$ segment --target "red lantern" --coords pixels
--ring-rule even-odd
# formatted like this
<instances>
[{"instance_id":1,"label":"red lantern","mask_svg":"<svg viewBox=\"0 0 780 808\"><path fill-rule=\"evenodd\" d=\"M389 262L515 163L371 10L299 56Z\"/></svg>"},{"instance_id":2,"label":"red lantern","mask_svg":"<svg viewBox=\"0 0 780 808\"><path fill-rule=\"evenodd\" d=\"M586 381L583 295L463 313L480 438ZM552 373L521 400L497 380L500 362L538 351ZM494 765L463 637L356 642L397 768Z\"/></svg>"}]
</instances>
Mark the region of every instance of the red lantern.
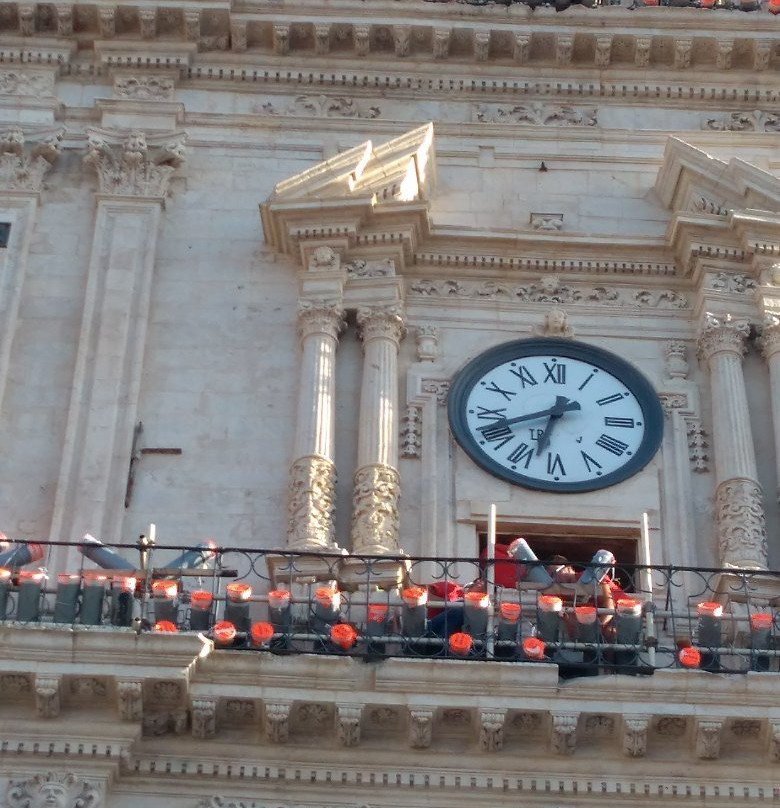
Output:
<instances>
[{"instance_id":1,"label":"red lantern","mask_svg":"<svg viewBox=\"0 0 780 808\"><path fill-rule=\"evenodd\" d=\"M178 630L176 626L173 622L169 621L162 620L157 622L153 626L152 631L162 633L176 633Z\"/></svg>"},{"instance_id":2,"label":"red lantern","mask_svg":"<svg viewBox=\"0 0 780 808\"><path fill-rule=\"evenodd\" d=\"M455 632L449 638L449 649L452 654L459 656L466 656L471 650L473 642L472 636L464 632Z\"/></svg>"},{"instance_id":3,"label":"red lantern","mask_svg":"<svg viewBox=\"0 0 780 808\"><path fill-rule=\"evenodd\" d=\"M526 658L533 661L539 661L544 659L545 655L545 643L540 639L536 637L527 637L523 639L522 646Z\"/></svg>"},{"instance_id":4,"label":"red lantern","mask_svg":"<svg viewBox=\"0 0 780 808\"><path fill-rule=\"evenodd\" d=\"M678 656L680 663L683 667L691 669L698 668L701 663L701 653L695 647L689 646L680 649Z\"/></svg>"},{"instance_id":5,"label":"red lantern","mask_svg":"<svg viewBox=\"0 0 780 808\"><path fill-rule=\"evenodd\" d=\"M351 625L344 623L337 623L332 626L330 630L330 639L334 644L343 650L348 650L355 645L357 638L357 633Z\"/></svg>"},{"instance_id":6,"label":"red lantern","mask_svg":"<svg viewBox=\"0 0 780 808\"><path fill-rule=\"evenodd\" d=\"M253 646L263 646L268 644L272 638L274 633L274 628L272 624L267 622L255 622L250 629L250 637Z\"/></svg>"},{"instance_id":7,"label":"red lantern","mask_svg":"<svg viewBox=\"0 0 780 808\"><path fill-rule=\"evenodd\" d=\"M229 621L220 621L213 626L213 634L214 642L219 646L224 647L232 644L236 636L236 627Z\"/></svg>"}]
</instances>

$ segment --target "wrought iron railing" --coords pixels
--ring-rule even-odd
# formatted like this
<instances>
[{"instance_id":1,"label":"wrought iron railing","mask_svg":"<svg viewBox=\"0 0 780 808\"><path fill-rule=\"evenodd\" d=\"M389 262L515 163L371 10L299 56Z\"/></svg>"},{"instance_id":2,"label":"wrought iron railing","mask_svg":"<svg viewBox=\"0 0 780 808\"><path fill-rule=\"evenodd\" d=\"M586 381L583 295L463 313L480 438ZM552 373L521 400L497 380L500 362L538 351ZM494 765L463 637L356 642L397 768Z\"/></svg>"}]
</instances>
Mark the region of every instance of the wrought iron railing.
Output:
<instances>
[{"instance_id":1,"label":"wrought iron railing","mask_svg":"<svg viewBox=\"0 0 780 808\"><path fill-rule=\"evenodd\" d=\"M56 625L84 631L199 632L212 639L218 648L274 654L339 654L377 661L391 656L556 663L564 677L612 671L648 675L661 668L689 667L714 672L737 673L780 670L780 572L693 567L618 565L605 569L589 564L566 565L567 573L544 562L396 556L363 556L218 547L205 543L192 547L156 546L143 539L136 548L95 543L19 543L0 552L0 620L13 626ZM67 572L49 572L64 564Z\"/></svg>"}]
</instances>

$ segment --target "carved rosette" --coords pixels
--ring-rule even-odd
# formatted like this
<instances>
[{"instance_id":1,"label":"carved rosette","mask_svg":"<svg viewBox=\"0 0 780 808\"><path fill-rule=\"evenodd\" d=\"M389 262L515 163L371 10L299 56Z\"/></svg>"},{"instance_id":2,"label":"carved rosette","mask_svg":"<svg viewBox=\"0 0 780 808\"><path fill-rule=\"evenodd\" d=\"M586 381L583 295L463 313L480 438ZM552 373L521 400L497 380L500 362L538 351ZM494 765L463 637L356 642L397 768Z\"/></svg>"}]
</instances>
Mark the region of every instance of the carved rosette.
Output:
<instances>
[{"instance_id":1,"label":"carved rosette","mask_svg":"<svg viewBox=\"0 0 780 808\"><path fill-rule=\"evenodd\" d=\"M336 726L339 743L343 746L348 747L353 747L359 745L361 733L361 719L363 707L361 705L345 704L336 704Z\"/></svg>"},{"instance_id":2,"label":"carved rosette","mask_svg":"<svg viewBox=\"0 0 780 808\"><path fill-rule=\"evenodd\" d=\"M36 711L37 715L42 718L52 718L57 717L60 713L60 694L61 676L57 675L42 675L38 674L35 679L35 689Z\"/></svg>"},{"instance_id":3,"label":"carved rosette","mask_svg":"<svg viewBox=\"0 0 780 808\"><path fill-rule=\"evenodd\" d=\"M106 130L88 129L88 148L83 162L97 172L100 193L112 195L160 198L166 196L170 179L176 168L184 162L184 133L177 133L149 138L142 132L136 130L124 135Z\"/></svg>"},{"instance_id":4,"label":"carved rosette","mask_svg":"<svg viewBox=\"0 0 780 808\"><path fill-rule=\"evenodd\" d=\"M626 715L623 719L623 750L624 754L630 757L644 757L647 749L647 744L649 720L648 716L639 715L635 716Z\"/></svg>"},{"instance_id":5,"label":"carved rosette","mask_svg":"<svg viewBox=\"0 0 780 808\"><path fill-rule=\"evenodd\" d=\"M698 356L708 362L715 356L722 353L735 354L741 358L746 350L746 343L750 330L747 321L741 320L734 320L729 314L719 318L708 312L700 332L698 344Z\"/></svg>"},{"instance_id":6,"label":"carved rosette","mask_svg":"<svg viewBox=\"0 0 780 808\"><path fill-rule=\"evenodd\" d=\"M319 334L327 336L336 340L344 327L344 310L338 301L328 301L324 300L316 301L303 300L298 304L298 331L301 341L314 334Z\"/></svg>"},{"instance_id":7,"label":"carved rosette","mask_svg":"<svg viewBox=\"0 0 780 808\"><path fill-rule=\"evenodd\" d=\"M766 313L764 319L761 336L758 341L758 343L765 358L770 359L780 352L780 317L770 313Z\"/></svg>"},{"instance_id":8,"label":"carved rosette","mask_svg":"<svg viewBox=\"0 0 780 808\"><path fill-rule=\"evenodd\" d=\"M329 550L334 547L333 518L335 503L336 470L333 462L321 456L308 456L297 459L292 465L290 470L288 490L288 515L287 548L297 550Z\"/></svg>"},{"instance_id":9,"label":"carved rosette","mask_svg":"<svg viewBox=\"0 0 780 808\"><path fill-rule=\"evenodd\" d=\"M0 189L15 191L40 192L46 175L56 161L60 153L63 129L49 129L25 133L21 128L13 127L0 133Z\"/></svg>"},{"instance_id":10,"label":"carved rosette","mask_svg":"<svg viewBox=\"0 0 780 808\"><path fill-rule=\"evenodd\" d=\"M401 306L391 305L390 306L360 307L357 312L357 321L360 331L360 336L365 344L374 339L389 339L398 346L406 333L403 312Z\"/></svg>"},{"instance_id":11,"label":"carved rosette","mask_svg":"<svg viewBox=\"0 0 780 808\"><path fill-rule=\"evenodd\" d=\"M117 683L118 707L119 716L121 720L134 722L142 720L143 715L143 686L141 680L119 680Z\"/></svg>"},{"instance_id":12,"label":"carved rosette","mask_svg":"<svg viewBox=\"0 0 780 808\"><path fill-rule=\"evenodd\" d=\"M400 493L400 476L396 469L381 463L361 467L355 474L353 496L352 526L351 531L353 552L367 554L384 554L398 552L399 521L398 504Z\"/></svg>"},{"instance_id":13,"label":"carved rosette","mask_svg":"<svg viewBox=\"0 0 780 808\"><path fill-rule=\"evenodd\" d=\"M725 567L767 569L767 540L761 488L755 481L748 479L728 479L718 486L715 499L720 559Z\"/></svg>"},{"instance_id":14,"label":"carved rosette","mask_svg":"<svg viewBox=\"0 0 780 808\"><path fill-rule=\"evenodd\" d=\"M480 726L479 743L481 751L492 752L499 751L503 748L504 736L504 727L506 714L506 710L482 710L480 713Z\"/></svg>"},{"instance_id":15,"label":"carved rosette","mask_svg":"<svg viewBox=\"0 0 780 808\"><path fill-rule=\"evenodd\" d=\"M71 773L61 774L49 771L45 774L40 774L23 781L10 782L5 804L10 808L30 808L30 806L53 806L57 808L100 808L103 804L103 796L99 786L88 782Z\"/></svg>"},{"instance_id":16,"label":"carved rosette","mask_svg":"<svg viewBox=\"0 0 780 808\"><path fill-rule=\"evenodd\" d=\"M216 716L217 700L214 698L193 698L192 703L191 715L192 719L192 734L194 738L204 739L214 737L216 730Z\"/></svg>"},{"instance_id":17,"label":"carved rosette","mask_svg":"<svg viewBox=\"0 0 780 808\"><path fill-rule=\"evenodd\" d=\"M434 711L431 709L411 709L409 714L410 718L409 727L409 743L412 748L426 748L430 747L432 739L432 732Z\"/></svg>"},{"instance_id":18,"label":"carved rosette","mask_svg":"<svg viewBox=\"0 0 780 808\"><path fill-rule=\"evenodd\" d=\"M718 758L720 754L721 734L724 723L722 719L713 720L709 719L707 720L698 720L696 730L696 754L698 758L706 760L713 760Z\"/></svg>"},{"instance_id":19,"label":"carved rosette","mask_svg":"<svg viewBox=\"0 0 780 808\"><path fill-rule=\"evenodd\" d=\"M576 747L576 735L578 719L578 714L566 714L552 713L552 728L551 741L552 749L556 754L563 755L572 755Z\"/></svg>"}]
</instances>

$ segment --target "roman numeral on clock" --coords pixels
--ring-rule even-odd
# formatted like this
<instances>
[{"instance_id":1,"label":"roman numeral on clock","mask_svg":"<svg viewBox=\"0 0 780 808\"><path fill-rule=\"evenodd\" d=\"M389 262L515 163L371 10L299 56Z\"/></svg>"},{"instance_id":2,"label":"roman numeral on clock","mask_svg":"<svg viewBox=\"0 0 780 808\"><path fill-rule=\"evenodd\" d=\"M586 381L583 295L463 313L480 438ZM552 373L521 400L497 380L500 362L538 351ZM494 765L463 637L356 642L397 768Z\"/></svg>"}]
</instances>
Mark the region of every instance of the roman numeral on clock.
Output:
<instances>
[{"instance_id":1,"label":"roman numeral on clock","mask_svg":"<svg viewBox=\"0 0 780 808\"><path fill-rule=\"evenodd\" d=\"M496 424L480 430L485 440L491 443L497 443L498 445L494 447L497 450L513 439L514 434L509 426L505 424Z\"/></svg>"},{"instance_id":2,"label":"roman numeral on clock","mask_svg":"<svg viewBox=\"0 0 780 808\"><path fill-rule=\"evenodd\" d=\"M504 397L508 402L513 397L517 395L517 393L512 391L503 389L498 386L495 382L490 382L492 383L486 385L485 389L489 391L498 393Z\"/></svg>"},{"instance_id":3,"label":"roman numeral on clock","mask_svg":"<svg viewBox=\"0 0 780 808\"><path fill-rule=\"evenodd\" d=\"M564 477L566 474L560 455L556 453L553 459L552 453L547 452L547 474L551 475L559 474Z\"/></svg>"},{"instance_id":4,"label":"roman numeral on clock","mask_svg":"<svg viewBox=\"0 0 780 808\"><path fill-rule=\"evenodd\" d=\"M525 460L524 466L527 470L534 454L534 448L527 443L523 442L507 456L510 463L517 464Z\"/></svg>"},{"instance_id":5,"label":"roman numeral on clock","mask_svg":"<svg viewBox=\"0 0 780 808\"><path fill-rule=\"evenodd\" d=\"M543 363L546 373L544 380L544 382L551 381L556 384L566 384L566 364L554 363L551 364Z\"/></svg>"},{"instance_id":6,"label":"roman numeral on clock","mask_svg":"<svg viewBox=\"0 0 780 808\"><path fill-rule=\"evenodd\" d=\"M619 393L599 399L595 402L600 406L603 406L623 400L623 395Z\"/></svg>"},{"instance_id":7,"label":"roman numeral on clock","mask_svg":"<svg viewBox=\"0 0 780 808\"><path fill-rule=\"evenodd\" d=\"M510 368L511 373L520 379L523 389L526 385L533 386L538 384L537 380L525 366L521 365L516 369Z\"/></svg>"},{"instance_id":8,"label":"roman numeral on clock","mask_svg":"<svg viewBox=\"0 0 780 808\"><path fill-rule=\"evenodd\" d=\"M584 451L580 449L582 458L585 463L588 473L592 472L594 468L597 469L601 469L602 465Z\"/></svg>"},{"instance_id":9,"label":"roman numeral on clock","mask_svg":"<svg viewBox=\"0 0 780 808\"><path fill-rule=\"evenodd\" d=\"M621 456L628 448L629 445L611 436L604 434L602 434L599 439L594 444L617 456Z\"/></svg>"},{"instance_id":10,"label":"roman numeral on clock","mask_svg":"<svg viewBox=\"0 0 780 808\"><path fill-rule=\"evenodd\" d=\"M635 427L635 421L633 418L621 417L604 417L604 424L610 427L633 428Z\"/></svg>"},{"instance_id":11,"label":"roman numeral on clock","mask_svg":"<svg viewBox=\"0 0 780 808\"><path fill-rule=\"evenodd\" d=\"M477 406L477 419L501 420L506 419L506 408L491 409L478 405Z\"/></svg>"}]
</instances>

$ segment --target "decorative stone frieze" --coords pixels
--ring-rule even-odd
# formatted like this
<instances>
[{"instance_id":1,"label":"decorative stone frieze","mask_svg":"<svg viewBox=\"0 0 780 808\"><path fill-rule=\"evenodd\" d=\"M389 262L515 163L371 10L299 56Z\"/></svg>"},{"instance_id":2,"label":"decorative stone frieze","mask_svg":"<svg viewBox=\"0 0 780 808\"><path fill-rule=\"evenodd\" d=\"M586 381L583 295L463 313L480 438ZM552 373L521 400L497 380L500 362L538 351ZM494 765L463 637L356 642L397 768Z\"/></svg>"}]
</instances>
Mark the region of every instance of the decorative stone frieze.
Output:
<instances>
[{"instance_id":1,"label":"decorative stone frieze","mask_svg":"<svg viewBox=\"0 0 780 808\"><path fill-rule=\"evenodd\" d=\"M724 116L705 119L701 128L717 131L764 132L780 132L780 112L772 112L759 110L733 112Z\"/></svg>"},{"instance_id":2,"label":"decorative stone frieze","mask_svg":"<svg viewBox=\"0 0 780 808\"><path fill-rule=\"evenodd\" d=\"M55 80L54 73L50 71L42 72L37 72L21 69L5 69L0 71L0 94L12 95L18 97L33 97L37 98L54 96L55 90Z\"/></svg>"},{"instance_id":3,"label":"decorative stone frieze","mask_svg":"<svg viewBox=\"0 0 780 808\"><path fill-rule=\"evenodd\" d=\"M709 273L707 277L707 287L715 291L741 294L752 291L756 288L755 280L742 274L735 274L723 272Z\"/></svg>"},{"instance_id":4,"label":"decorative stone frieze","mask_svg":"<svg viewBox=\"0 0 780 808\"><path fill-rule=\"evenodd\" d=\"M14 696L24 695L30 693L31 689L31 685L30 680L26 674L12 674L0 675L0 694Z\"/></svg>"},{"instance_id":5,"label":"decorative stone frieze","mask_svg":"<svg viewBox=\"0 0 780 808\"><path fill-rule=\"evenodd\" d=\"M193 737L202 739L214 737L216 729L217 698L192 698L191 715L191 725Z\"/></svg>"},{"instance_id":6,"label":"decorative stone frieze","mask_svg":"<svg viewBox=\"0 0 780 808\"><path fill-rule=\"evenodd\" d=\"M375 105L368 106L352 98L344 96L308 95L297 96L291 103L282 107L270 101L254 105L254 112L277 116L319 117L326 118L357 118L374 119L381 116L381 109Z\"/></svg>"},{"instance_id":7,"label":"decorative stone frieze","mask_svg":"<svg viewBox=\"0 0 780 808\"><path fill-rule=\"evenodd\" d=\"M315 54L322 56L328 54L330 50L331 24L327 23L314 24L314 36Z\"/></svg>"},{"instance_id":8,"label":"decorative stone frieze","mask_svg":"<svg viewBox=\"0 0 780 808\"><path fill-rule=\"evenodd\" d=\"M296 725L312 730L322 730L324 727L332 725L333 721L334 711L331 705L318 702L304 702L296 706L296 716L295 714Z\"/></svg>"},{"instance_id":9,"label":"decorative stone frieze","mask_svg":"<svg viewBox=\"0 0 780 808\"><path fill-rule=\"evenodd\" d=\"M691 303L683 293L668 289L643 289L632 291L604 286L587 286L578 284L564 283L555 277L549 276L535 283L518 285L495 281L466 281L435 279L421 279L413 281L409 284L408 292L410 296L433 298L460 298L496 301L568 304L585 303L592 305L617 306L631 306L639 308L676 309L687 309Z\"/></svg>"},{"instance_id":10,"label":"decorative stone frieze","mask_svg":"<svg viewBox=\"0 0 780 808\"><path fill-rule=\"evenodd\" d=\"M420 708L415 708L409 710L409 745L414 748L428 748L431 744L434 713L434 709Z\"/></svg>"},{"instance_id":11,"label":"decorative stone frieze","mask_svg":"<svg viewBox=\"0 0 780 808\"><path fill-rule=\"evenodd\" d=\"M559 755L573 755L576 747L577 733L577 727L579 715L576 713L561 713L553 712L551 715L552 722L551 743L551 748L553 752Z\"/></svg>"},{"instance_id":12,"label":"decorative stone frieze","mask_svg":"<svg viewBox=\"0 0 780 808\"><path fill-rule=\"evenodd\" d=\"M720 755L721 736L724 723L722 719L713 720L711 719L698 719L696 726L696 755L699 759L710 760L717 759Z\"/></svg>"},{"instance_id":13,"label":"decorative stone frieze","mask_svg":"<svg viewBox=\"0 0 780 808\"><path fill-rule=\"evenodd\" d=\"M17 9L19 24L19 31L22 36L32 36L35 32L35 19L36 9L34 4L30 3L19 3Z\"/></svg>"},{"instance_id":14,"label":"decorative stone frieze","mask_svg":"<svg viewBox=\"0 0 780 808\"><path fill-rule=\"evenodd\" d=\"M365 554L380 554L398 552L399 521L398 504L400 493L400 475L394 467L382 464L374 464L359 468L355 475L353 492L351 533L353 552Z\"/></svg>"},{"instance_id":15,"label":"decorative stone frieze","mask_svg":"<svg viewBox=\"0 0 780 808\"><path fill-rule=\"evenodd\" d=\"M704 196L700 195L693 199L691 206L692 210L717 216L722 217L728 216L729 210L725 204L714 201Z\"/></svg>"},{"instance_id":16,"label":"decorative stone frieze","mask_svg":"<svg viewBox=\"0 0 780 808\"><path fill-rule=\"evenodd\" d=\"M647 745L649 722L649 716L645 715L629 715L623 716L623 753L629 757L644 757L647 749Z\"/></svg>"},{"instance_id":17,"label":"decorative stone frieze","mask_svg":"<svg viewBox=\"0 0 780 808\"><path fill-rule=\"evenodd\" d=\"M37 674L35 678L35 692L36 712L39 718L56 718L60 713L60 709L61 675L47 675Z\"/></svg>"},{"instance_id":18,"label":"decorative stone frieze","mask_svg":"<svg viewBox=\"0 0 780 808\"><path fill-rule=\"evenodd\" d=\"M100 808L103 804L103 793L99 786L84 780L72 773L62 774L50 771L44 774L40 774L23 781L11 781L5 798L8 808Z\"/></svg>"},{"instance_id":19,"label":"decorative stone frieze","mask_svg":"<svg viewBox=\"0 0 780 808\"><path fill-rule=\"evenodd\" d=\"M0 189L11 191L25 191L33 193L40 193L46 175L59 157L64 130L60 128L39 130L25 133L21 128L13 127L0 132Z\"/></svg>"},{"instance_id":20,"label":"decorative stone frieze","mask_svg":"<svg viewBox=\"0 0 780 808\"><path fill-rule=\"evenodd\" d=\"M149 74L127 75L118 74L114 76L113 94L115 98L124 99L150 101L173 101L175 93L175 80L173 76L162 74Z\"/></svg>"},{"instance_id":21,"label":"decorative stone frieze","mask_svg":"<svg viewBox=\"0 0 780 808\"><path fill-rule=\"evenodd\" d=\"M224 714L227 720L231 723L245 724L254 722L257 717L257 709L254 700L245 699L227 698L224 703Z\"/></svg>"},{"instance_id":22,"label":"decorative stone frieze","mask_svg":"<svg viewBox=\"0 0 780 808\"><path fill-rule=\"evenodd\" d=\"M273 50L276 55L285 55L289 53L290 47L290 25L285 23L281 23L273 25Z\"/></svg>"},{"instance_id":23,"label":"decorative stone frieze","mask_svg":"<svg viewBox=\"0 0 780 808\"><path fill-rule=\"evenodd\" d=\"M492 752L499 751L503 748L504 738L504 727L506 716L506 710L492 709L480 711L479 718L480 723L479 728L479 745L481 750L487 752Z\"/></svg>"},{"instance_id":24,"label":"decorative stone frieze","mask_svg":"<svg viewBox=\"0 0 780 808\"><path fill-rule=\"evenodd\" d=\"M553 104L540 102L532 102L524 104L474 104L472 118L476 122L489 123L493 124L508 123L515 125L521 124L539 126L586 126L591 127L597 125L597 110L593 108L578 108L568 105Z\"/></svg>"},{"instance_id":25,"label":"decorative stone frieze","mask_svg":"<svg viewBox=\"0 0 780 808\"><path fill-rule=\"evenodd\" d=\"M69 692L71 697L78 699L92 700L106 697L107 689L105 682L95 677L84 676L72 679L69 684Z\"/></svg>"},{"instance_id":26,"label":"decorative stone frieze","mask_svg":"<svg viewBox=\"0 0 780 808\"><path fill-rule=\"evenodd\" d=\"M655 730L659 736L670 738L679 738L685 735L687 728L687 718L675 715L658 717L655 723Z\"/></svg>"},{"instance_id":27,"label":"decorative stone frieze","mask_svg":"<svg viewBox=\"0 0 780 808\"><path fill-rule=\"evenodd\" d=\"M124 135L106 130L88 129L88 149L83 161L97 172L100 193L110 195L163 198L167 195L169 181L176 168L184 162L184 133L176 133L166 136L147 137L143 132L136 130Z\"/></svg>"},{"instance_id":28,"label":"decorative stone frieze","mask_svg":"<svg viewBox=\"0 0 780 808\"><path fill-rule=\"evenodd\" d=\"M147 40L155 38L157 31L157 8L138 8L139 32L142 38Z\"/></svg>"},{"instance_id":29,"label":"decorative stone frieze","mask_svg":"<svg viewBox=\"0 0 780 808\"><path fill-rule=\"evenodd\" d=\"M363 709L363 705L347 704L336 704L336 723L337 737L340 744L346 747L353 747L359 745L361 736L361 721Z\"/></svg>"},{"instance_id":30,"label":"decorative stone frieze","mask_svg":"<svg viewBox=\"0 0 780 808\"><path fill-rule=\"evenodd\" d=\"M143 716L143 684L141 680L135 679L119 679L117 682L117 701L119 718L124 721L129 721L136 722L141 720Z\"/></svg>"},{"instance_id":31,"label":"decorative stone frieze","mask_svg":"<svg viewBox=\"0 0 780 808\"><path fill-rule=\"evenodd\" d=\"M265 702L265 735L268 741L275 744L286 744L289 738L290 716L291 704L288 702Z\"/></svg>"},{"instance_id":32,"label":"decorative stone frieze","mask_svg":"<svg viewBox=\"0 0 780 808\"><path fill-rule=\"evenodd\" d=\"M564 214L558 213L544 213L532 212L530 215L530 225L532 230L547 232L559 232L563 230L564 224Z\"/></svg>"},{"instance_id":33,"label":"decorative stone frieze","mask_svg":"<svg viewBox=\"0 0 780 808\"><path fill-rule=\"evenodd\" d=\"M375 278L382 277L391 277L396 275L396 269L394 260L390 258L376 260L358 259L352 260L344 264L342 268L347 272L348 278L353 279Z\"/></svg>"},{"instance_id":34,"label":"decorative stone frieze","mask_svg":"<svg viewBox=\"0 0 780 808\"><path fill-rule=\"evenodd\" d=\"M307 268L311 271L337 271L340 267L340 253L332 247L327 245L318 245L308 253L306 264ZM301 304L302 309L322 305L340 305L338 300L333 299L329 301L306 301Z\"/></svg>"}]
</instances>

